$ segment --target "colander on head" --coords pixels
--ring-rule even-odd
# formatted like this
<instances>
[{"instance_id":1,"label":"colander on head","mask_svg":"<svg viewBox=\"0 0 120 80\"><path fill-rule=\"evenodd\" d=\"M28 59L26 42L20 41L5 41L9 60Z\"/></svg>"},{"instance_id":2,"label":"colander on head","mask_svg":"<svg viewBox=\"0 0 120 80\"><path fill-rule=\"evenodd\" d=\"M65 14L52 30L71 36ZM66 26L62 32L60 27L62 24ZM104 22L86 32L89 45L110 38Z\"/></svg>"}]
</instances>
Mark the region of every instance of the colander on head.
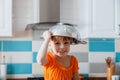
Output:
<instances>
[{"instance_id":1,"label":"colander on head","mask_svg":"<svg viewBox=\"0 0 120 80\"><path fill-rule=\"evenodd\" d=\"M71 44L80 44L78 43L86 44L86 42L85 41L81 41L80 35L73 25L66 24L62 23L58 23L58 24L50 28L49 31L53 33L53 36L61 36L68 37L72 38Z\"/></svg>"}]
</instances>

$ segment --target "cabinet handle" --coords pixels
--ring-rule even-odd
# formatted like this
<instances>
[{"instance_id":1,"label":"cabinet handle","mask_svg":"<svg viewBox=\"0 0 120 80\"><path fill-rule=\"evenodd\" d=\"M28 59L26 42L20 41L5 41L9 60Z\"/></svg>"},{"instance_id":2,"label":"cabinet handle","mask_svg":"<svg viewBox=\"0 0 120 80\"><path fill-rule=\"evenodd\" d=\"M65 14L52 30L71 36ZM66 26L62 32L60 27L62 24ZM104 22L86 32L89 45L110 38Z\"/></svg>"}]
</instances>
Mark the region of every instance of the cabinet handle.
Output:
<instances>
[{"instance_id":1,"label":"cabinet handle","mask_svg":"<svg viewBox=\"0 0 120 80\"><path fill-rule=\"evenodd\" d=\"M119 34L118 34L120 37L120 24L118 25L119 29L118 27L119 31Z\"/></svg>"}]
</instances>

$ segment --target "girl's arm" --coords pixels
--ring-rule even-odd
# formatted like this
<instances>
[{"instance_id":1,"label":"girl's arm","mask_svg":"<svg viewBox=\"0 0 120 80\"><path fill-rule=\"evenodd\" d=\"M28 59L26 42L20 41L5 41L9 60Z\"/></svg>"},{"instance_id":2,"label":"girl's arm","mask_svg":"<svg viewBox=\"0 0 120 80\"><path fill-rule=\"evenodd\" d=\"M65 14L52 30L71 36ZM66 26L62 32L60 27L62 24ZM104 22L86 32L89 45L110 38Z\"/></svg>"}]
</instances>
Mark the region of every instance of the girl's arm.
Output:
<instances>
[{"instance_id":1,"label":"girl's arm","mask_svg":"<svg viewBox=\"0 0 120 80\"><path fill-rule=\"evenodd\" d=\"M73 80L80 80L79 73L77 72L75 72L73 76Z\"/></svg>"},{"instance_id":2,"label":"girl's arm","mask_svg":"<svg viewBox=\"0 0 120 80\"><path fill-rule=\"evenodd\" d=\"M51 37L51 33L49 31L45 31L43 34L44 41L43 42L38 52L37 57L37 62L42 65L43 65L47 64L48 60L46 56L47 51L49 42Z\"/></svg>"}]
</instances>

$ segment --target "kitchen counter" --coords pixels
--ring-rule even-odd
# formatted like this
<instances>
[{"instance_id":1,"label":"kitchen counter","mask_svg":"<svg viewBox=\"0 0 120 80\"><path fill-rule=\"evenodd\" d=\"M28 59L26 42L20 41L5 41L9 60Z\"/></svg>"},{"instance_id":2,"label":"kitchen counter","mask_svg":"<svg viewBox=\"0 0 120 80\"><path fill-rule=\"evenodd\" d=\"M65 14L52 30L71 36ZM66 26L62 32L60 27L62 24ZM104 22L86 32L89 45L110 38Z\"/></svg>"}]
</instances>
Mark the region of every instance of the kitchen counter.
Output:
<instances>
[{"instance_id":1,"label":"kitchen counter","mask_svg":"<svg viewBox=\"0 0 120 80\"><path fill-rule=\"evenodd\" d=\"M106 77L90 77L88 78L81 78L81 80L107 80ZM26 79L6 79L9 80L28 80ZM32 80L34 80L33 78ZM36 78L35 80L37 80ZM40 80L40 79L39 78L39 80Z\"/></svg>"}]
</instances>

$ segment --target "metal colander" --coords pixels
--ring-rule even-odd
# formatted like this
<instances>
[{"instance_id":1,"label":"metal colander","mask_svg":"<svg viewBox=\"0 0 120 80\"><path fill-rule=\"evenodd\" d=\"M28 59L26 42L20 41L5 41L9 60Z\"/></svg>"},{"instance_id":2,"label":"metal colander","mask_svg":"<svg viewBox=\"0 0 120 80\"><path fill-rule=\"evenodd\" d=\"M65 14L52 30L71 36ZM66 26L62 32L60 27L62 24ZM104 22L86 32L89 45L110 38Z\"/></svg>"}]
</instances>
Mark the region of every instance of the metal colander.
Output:
<instances>
[{"instance_id":1,"label":"metal colander","mask_svg":"<svg viewBox=\"0 0 120 80\"><path fill-rule=\"evenodd\" d=\"M62 23L58 23L58 24L50 28L49 31L53 33L53 36L62 36L71 37L72 39L71 45L72 44L77 44L82 43L83 44L87 43L85 41L81 41L80 35L77 30L76 30L74 25L71 25Z\"/></svg>"}]
</instances>

